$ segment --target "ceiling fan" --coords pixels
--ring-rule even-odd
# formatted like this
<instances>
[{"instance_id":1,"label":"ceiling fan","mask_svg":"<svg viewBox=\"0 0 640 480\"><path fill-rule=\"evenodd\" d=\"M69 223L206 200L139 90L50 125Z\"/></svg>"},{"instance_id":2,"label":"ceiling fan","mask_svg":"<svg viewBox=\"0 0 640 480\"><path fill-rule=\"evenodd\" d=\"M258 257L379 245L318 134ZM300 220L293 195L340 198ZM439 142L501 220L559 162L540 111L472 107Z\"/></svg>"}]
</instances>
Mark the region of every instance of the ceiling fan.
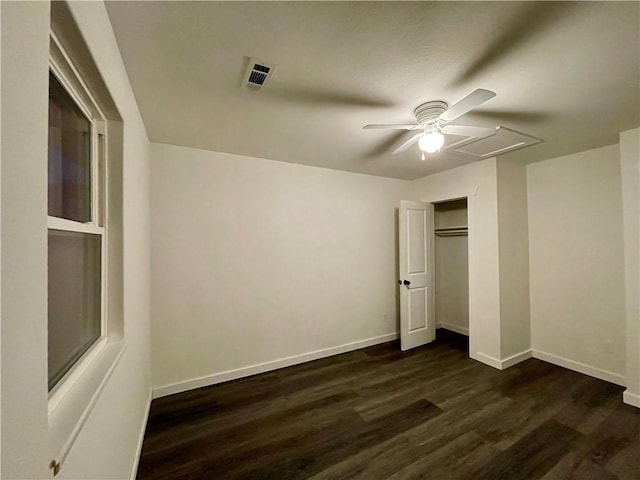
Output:
<instances>
[{"instance_id":1,"label":"ceiling fan","mask_svg":"<svg viewBox=\"0 0 640 480\"><path fill-rule=\"evenodd\" d=\"M450 123L466 113L496 96L494 92L483 89L477 89L449 108L445 101L432 101L419 105L414 111L416 119L416 124L373 124L365 125L362 129L390 129L421 130L421 132L414 135L391 152L396 154L404 151L417 142L422 153L422 157L424 161L424 153L433 153L440 150L444 144L444 135L454 135L481 138L493 135L497 132L497 127L485 127L454 125Z\"/></svg>"}]
</instances>

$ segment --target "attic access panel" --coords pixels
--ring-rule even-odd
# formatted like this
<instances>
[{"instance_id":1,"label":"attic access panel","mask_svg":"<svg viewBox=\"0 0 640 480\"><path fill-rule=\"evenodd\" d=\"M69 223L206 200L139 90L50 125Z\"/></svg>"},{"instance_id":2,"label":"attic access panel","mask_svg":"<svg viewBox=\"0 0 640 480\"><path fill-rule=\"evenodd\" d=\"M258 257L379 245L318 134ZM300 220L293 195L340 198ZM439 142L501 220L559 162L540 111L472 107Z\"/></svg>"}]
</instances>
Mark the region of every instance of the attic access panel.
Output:
<instances>
[{"instance_id":1,"label":"attic access panel","mask_svg":"<svg viewBox=\"0 0 640 480\"><path fill-rule=\"evenodd\" d=\"M491 157L533 145L542 142L541 139L504 127L497 127L496 133L488 137L474 139L455 148L452 151L476 158L482 159Z\"/></svg>"}]
</instances>

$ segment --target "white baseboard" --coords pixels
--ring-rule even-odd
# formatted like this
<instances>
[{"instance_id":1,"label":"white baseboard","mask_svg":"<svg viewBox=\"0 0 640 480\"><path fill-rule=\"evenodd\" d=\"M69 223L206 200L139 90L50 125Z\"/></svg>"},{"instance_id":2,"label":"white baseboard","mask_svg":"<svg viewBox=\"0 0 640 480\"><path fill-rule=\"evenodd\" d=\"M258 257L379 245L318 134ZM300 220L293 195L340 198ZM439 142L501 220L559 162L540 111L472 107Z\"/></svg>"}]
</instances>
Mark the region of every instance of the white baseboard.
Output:
<instances>
[{"instance_id":1,"label":"white baseboard","mask_svg":"<svg viewBox=\"0 0 640 480\"><path fill-rule=\"evenodd\" d=\"M522 362L528 359L533 357L532 349L529 349L522 352L513 355L501 360L502 369L505 369Z\"/></svg>"},{"instance_id":2,"label":"white baseboard","mask_svg":"<svg viewBox=\"0 0 640 480\"><path fill-rule=\"evenodd\" d=\"M478 352L470 352L469 356L473 359L492 367L497 369L502 370L502 366L501 361L495 358L485 354Z\"/></svg>"},{"instance_id":3,"label":"white baseboard","mask_svg":"<svg viewBox=\"0 0 640 480\"><path fill-rule=\"evenodd\" d=\"M640 408L640 395L631 393L627 390L628 391L623 392L623 401L624 403L635 407Z\"/></svg>"},{"instance_id":4,"label":"white baseboard","mask_svg":"<svg viewBox=\"0 0 640 480\"><path fill-rule=\"evenodd\" d=\"M130 480L136 480L136 477L140 458L143 445L144 437L148 420L152 398L152 393L150 390L146 406L140 433L139 436L136 454L133 465L130 477Z\"/></svg>"},{"instance_id":5,"label":"white baseboard","mask_svg":"<svg viewBox=\"0 0 640 480\"><path fill-rule=\"evenodd\" d=\"M503 370L517 364L530 358L532 358L532 351L529 349L501 360L480 352L470 353L470 357L485 364L500 370Z\"/></svg>"},{"instance_id":6,"label":"white baseboard","mask_svg":"<svg viewBox=\"0 0 640 480\"><path fill-rule=\"evenodd\" d=\"M552 354L533 349L532 351L533 357L568 369L619 385L626 386L626 381L625 377L619 374L601 369L572 360Z\"/></svg>"},{"instance_id":7,"label":"white baseboard","mask_svg":"<svg viewBox=\"0 0 640 480\"><path fill-rule=\"evenodd\" d=\"M458 333L468 336L469 336L469 332L468 328L466 328L452 324L446 323L438 323L435 328L443 328Z\"/></svg>"},{"instance_id":8,"label":"white baseboard","mask_svg":"<svg viewBox=\"0 0 640 480\"><path fill-rule=\"evenodd\" d=\"M153 399L193 389L216 384L274 370L331 356L344 353L363 348L398 339L400 334L396 333L388 334L307 353L283 358L258 364L217 373L184 381L153 388Z\"/></svg>"}]
</instances>

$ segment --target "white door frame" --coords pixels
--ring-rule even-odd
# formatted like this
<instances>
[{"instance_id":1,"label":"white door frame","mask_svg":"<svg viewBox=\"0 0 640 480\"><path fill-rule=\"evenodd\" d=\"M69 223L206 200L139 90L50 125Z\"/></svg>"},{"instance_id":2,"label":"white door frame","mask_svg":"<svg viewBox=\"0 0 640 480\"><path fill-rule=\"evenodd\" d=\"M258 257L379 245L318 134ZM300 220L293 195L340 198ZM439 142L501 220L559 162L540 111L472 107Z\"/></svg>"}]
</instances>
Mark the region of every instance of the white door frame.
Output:
<instances>
[{"instance_id":1,"label":"white door frame","mask_svg":"<svg viewBox=\"0 0 640 480\"><path fill-rule=\"evenodd\" d=\"M476 287L477 265L476 230L476 204L478 187L466 187L462 188L455 188L442 192L437 195L428 195L420 197L420 201L426 202L431 204L466 198L467 200L468 236L468 280L469 302L469 352L471 357L476 350L475 341L474 342L477 325L477 311L476 300L477 296Z\"/></svg>"}]
</instances>

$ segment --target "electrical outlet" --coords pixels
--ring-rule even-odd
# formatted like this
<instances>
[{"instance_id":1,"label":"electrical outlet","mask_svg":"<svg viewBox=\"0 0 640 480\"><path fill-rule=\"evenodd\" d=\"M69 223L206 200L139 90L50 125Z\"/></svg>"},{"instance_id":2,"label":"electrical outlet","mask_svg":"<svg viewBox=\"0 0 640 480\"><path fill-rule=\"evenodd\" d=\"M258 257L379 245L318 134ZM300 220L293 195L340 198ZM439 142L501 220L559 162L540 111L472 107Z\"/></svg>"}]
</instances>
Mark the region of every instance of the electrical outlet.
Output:
<instances>
[{"instance_id":1,"label":"electrical outlet","mask_svg":"<svg viewBox=\"0 0 640 480\"><path fill-rule=\"evenodd\" d=\"M386 313L384 313L383 316L383 320L385 324L388 323L388 317Z\"/></svg>"},{"instance_id":2,"label":"electrical outlet","mask_svg":"<svg viewBox=\"0 0 640 480\"><path fill-rule=\"evenodd\" d=\"M608 340L604 342L604 351L609 354L614 353L614 345L613 341L609 340Z\"/></svg>"}]
</instances>

